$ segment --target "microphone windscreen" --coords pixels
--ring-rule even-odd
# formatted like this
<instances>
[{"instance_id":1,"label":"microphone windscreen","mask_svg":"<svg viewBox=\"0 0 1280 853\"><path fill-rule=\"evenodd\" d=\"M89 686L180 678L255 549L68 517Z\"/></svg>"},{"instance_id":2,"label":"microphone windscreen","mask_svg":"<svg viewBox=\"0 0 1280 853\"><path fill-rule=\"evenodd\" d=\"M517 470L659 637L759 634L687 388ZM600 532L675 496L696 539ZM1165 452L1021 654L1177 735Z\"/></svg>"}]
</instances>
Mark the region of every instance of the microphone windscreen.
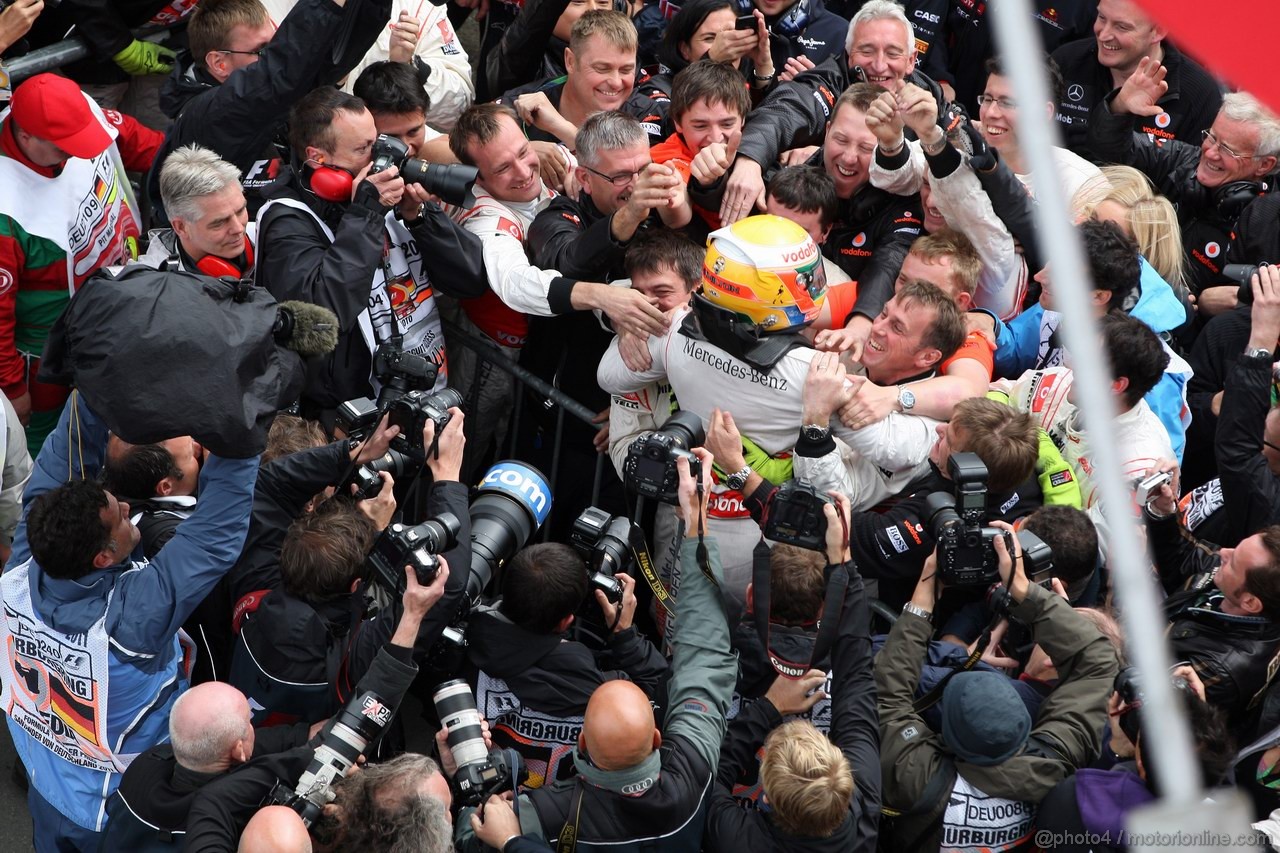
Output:
<instances>
[{"instance_id":1,"label":"microphone windscreen","mask_svg":"<svg viewBox=\"0 0 1280 853\"><path fill-rule=\"evenodd\" d=\"M336 348L338 337L338 321L336 315L328 309L311 303L290 300L279 304L279 309L292 315L293 319L292 328L285 339L279 342L306 359L328 354Z\"/></svg>"}]
</instances>

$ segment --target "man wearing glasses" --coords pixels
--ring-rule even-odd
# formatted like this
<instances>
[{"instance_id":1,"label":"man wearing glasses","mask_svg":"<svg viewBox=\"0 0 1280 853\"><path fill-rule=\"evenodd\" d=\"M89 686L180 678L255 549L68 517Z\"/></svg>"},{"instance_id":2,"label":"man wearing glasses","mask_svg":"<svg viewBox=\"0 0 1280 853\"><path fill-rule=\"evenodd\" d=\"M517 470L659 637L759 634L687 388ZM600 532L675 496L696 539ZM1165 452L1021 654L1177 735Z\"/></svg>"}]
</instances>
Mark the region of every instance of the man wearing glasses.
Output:
<instances>
[{"instance_id":1,"label":"man wearing glasses","mask_svg":"<svg viewBox=\"0 0 1280 853\"><path fill-rule=\"evenodd\" d=\"M1154 59L1144 58L1122 86L1096 107L1090 117L1089 146L1102 159L1134 166L1151 178L1157 190L1177 206L1192 291L1197 297L1197 309L1204 319L1236 306L1237 283L1228 283L1222 272L1235 236L1237 220L1256 199L1271 188L1280 150L1280 121L1254 98L1242 92L1228 94L1199 146L1174 140L1153 141L1148 135L1132 132L1132 116L1152 116L1161 112L1160 99L1168 91L1167 69ZM1274 216L1269 223L1256 223L1259 229L1273 235L1255 232L1250 245L1273 245L1280 223ZM1239 252L1231 259L1249 263L1272 262L1280 258L1266 257L1238 258Z\"/></svg>"},{"instance_id":2,"label":"man wearing glasses","mask_svg":"<svg viewBox=\"0 0 1280 853\"><path fill-rule=\"evenodd\" d=\"M313 88L338 82L363 56L390 19L390 0L369 0L344 16L345 0L302 0L277 31L260 0L203 0L188 24L190 55L183 55L161 97L161 108L174 119L148 179L148 192L160 219L165 219L158 184L159 171L170 151L194 143L210 149L242 171L251 217L263 203L258 191L275 178L280 163L271 143L291 107ZM339 58L329 46L339 42L346 16L354 18L346 48Z\"/></svg>"}]
</instances>

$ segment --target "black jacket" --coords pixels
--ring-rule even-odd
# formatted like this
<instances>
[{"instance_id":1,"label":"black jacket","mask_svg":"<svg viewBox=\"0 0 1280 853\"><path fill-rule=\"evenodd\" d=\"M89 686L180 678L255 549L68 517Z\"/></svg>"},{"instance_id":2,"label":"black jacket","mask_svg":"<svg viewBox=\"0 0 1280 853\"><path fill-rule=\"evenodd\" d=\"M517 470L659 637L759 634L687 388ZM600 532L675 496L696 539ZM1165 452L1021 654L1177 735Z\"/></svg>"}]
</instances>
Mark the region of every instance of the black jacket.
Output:
<instances>
[{"instance_id":1,"label":"black jacket","mask_svg":"<svg viewBox=\"0 0 1280 853\"><path fill-rule=\"evenodd\" d=\"M190 808L187 823L186 850L235 852L241 832L279 782L292 789L313 758L316 746L327 736L323 731L305 745L280 753L257 758L205 786L196 797ZM396 712L405 693L419 671L411 658L410 650L388 644L380 650L356 688L357 695L371 690Z\"/></svg>"},{"instance_id":2,"label":"black jacket","mask_svg":"<svg viewBox=\"0 0 1280 853\"><path fill-rule=\"evenodd\" d=\"M1232 370L1248 342L1251 324L1251 306L1238 306L1211 319L1198 334L1186 359L1194 372L1186 385L1187 401L1192 418L1186 437L1186 449L1180 482L1184 493L1215 478L1217 474L1214 444L1219 419L1212 409L1213 397L1224 388L1227 374ZM1208 537L1219 545L1232 544Z\"/></svg>"},{"instance_id":3,"label":"black jacket","mask_svg":"<svg viewBox=\"0 0 1280 853\"><path fill-rule=\"evenodd\" d=\"M520 11L505 28L500 41L486 53L483 66L476 74L477 102L488 100L528 81L559 77L565 75L564 50L569 45L553 34L557 22L569 5L569 0L529 0L520 6Z\"/></svg>"},{"instance_id":4,"label":"black jacket","mask_svg":"<svg viewBox=\"0 0 1280 853\"><path fill-rule=\"evenodd\" d=\"M307 692L308 723L327 718L346 702L360 678L368 671L376 655L392 635L402 610L398 598L370 618L362 618L364 586L348 596L313 605L280 589L271 592L242 624L232 666L232 683L265 710L255 716L255 721L276 719L272 714L297 705L291 701L310 685L320 685L322 689ZM427 653L456 614L464 596L470 568L470 525L466 487L457 482L438 482L432 485L427 501L427 516L433 517L444 511L454 514L461 522L457 547L443 554L450 567L445 593L422 621L414 652L419 659Z\"/></svg>"},{"instance_id":5,"label":"black jacket","mask_svg":"<svg viewBox=\"0 0 1280 853\"><path fill-rule=\"evenodd\" d=\"M837 217L822 248L823 254L835 263L858 284L857 299L852 313L874 319L893 294L897 276L912 244L923 228L923 209L918 195L899 196L873 186L869 182L848 199L840 199ZM822 147L809 159L809 165L824 169L824 153ZM832 318L844 324L849 318Z\"/></svg>"},{"instance_id":6,"label":"black jacket","mask_svg":"<svg viewBox=\"0 0 1280 853\"><path fill-rule=\"evenodd\" d=\"M1221 612L1222 598L1212 579L1222 560L1216 550L1181 531L1176 515L1158 520L1144 510L1148 537L1162 585L1169 594L1165 602L1165 612L1171 624L1170 637L1174 659L1190 661L1204 683L1208 702L1226 711L1233 726L1242 721L1249 701L1268 683L1268 665L1280 644L1280 625L1261 617L1235 616Z\"/></svg>"},{"instance_id":7,"label":"black jacket","mask_svg":"<svg viewBox=\"0 0 1280 853\"><path fill-rule=\"evenodd\" d=\"M852 562L847 564L850 578L833 653L831 740L842 750L853 774L855 787L849 813L834 834L824 838L794 836L778 828L763 812L738 808L731 794L732 786L749 763L753 762L768 733L783 721L774 705L764 698L751 704L731 723L725 739L709 805L704 850L715 851L875 851L877 843L881 788L878 721L870 639L870 614L865 587Z\"/></svg>"},{"instance_id":8,"label":"black jacket","mask_svg":"<svg viewBox=\"0 0 1280 853\"><path fill-rule=\"evenodd\" d=\"M1264 425L1271 406L1272 358L1255 359L1240 355L1226 377L1215 443L1217 463L1226 513L1234 525L1230 537L1237 542L1280 520L1280 480L1271 471L1263 455Z\"/></svg>"},{"instance_id":9,"label":"black jacket","mask_svg":"<svg viewBox=\"0 0 1280 853\"><path fill-rule=\"evenodd\" d=\"M148 177L148 192L155 210L163 216L157 176L170 151L194 143L211 149L241 170L247 180L257 174L256 161L276 157L272 143L292 106L315 87L337 83L358 63L390 20L390 0L368 0L339 8L328 0L302 0L282 23L258 61L233 73L222 85L196 67L185 53L162 97L162 108L174 119ZM250 200L251 216L261 203Z\"/></svg>"},{"instance_id":10,"label":"black jacket","mask_svg":"<svg viewBox=\"0 0 1280 853\"><path fill-rule=\"evenodd\" d=\"M667 122L670 103L669 94L642 70L638 69L635 83L625 102L619 109L639 121L648 135L648 141L651 147L664 140L675 129ZM502 103L513 107L517 98L523 94L541 91L545 93L552 106L559 110L562 96L567 79L562 70L559 76L538 79L506 91L498 100ZM521 125L527 137L533 141L560 142L558 137L521 121Z\"/></svg>"},{"instance_id":11,"label":"black jacket","mask_svg":"<svg viewBox=\"0 0 1280 853\"><path fill-rule=\"evenodd\" d=\"M1164 111L1156 116L1129 116L1124 123L1133 132L1146 135L1149 141L1177 140L1199 148L1201 141L1201 131L1211 126L1221 105L1221 88L1210 74L1166 40L1163 44L1167 91L1156 103ZM1097 155L1109 159L1103 152L1093 150L1089 137L1091 113L1115 87L1110 69L1097 61L1097 40L1091 37L1063 45L1052 54L1062 73L1064 86L1056 109L1066 147L1084 156Z\"/></svg>"},{"instance_id":12,"label":"black jacket","mask_svg":"<svg viewBox=\"0 0 1280 853\"><path fill-rule=\"evenodd\" d=\"M474 610L468 624L470 662L487 676L503 680L520 708L511 707L491 694L485 702L484 691L477 689L478 701L496 710L488 713L495 745L517 750L533 773L542 776L546 785L571 776L572 763L556 754L576 739L589 699L596 688L608 680L632 680L654 701L659 701L659 689L668 669L667 661L646 637L633 628L611 635L606 649L596 652L579 642L567 641L560 635L538 635L518 627L493 608Z\"/></svg>"},{"instance_id":13,"label":"black jacket","mask_svg":"<svg viewBox=\"0 0 1280 853\"><path fill-rule=\"evenodd\" d=\"M105 849L134 851L138 853L175 850L183 846L189 813L193 802L204 787L225 775L202 773L182 767L174 758L172 745L164 742L135 757L121 779L120 786L108 801L109 819L104 841ZM280 753L305 744L308 739L308 725L298 724L259 729L255 731L253 758Z\"/></svg>"},{"instance_id":14,"label":"black jacket","mask_svg":"<svg viewBox=\"0 0 1280 853\"><path fill-rule=\"evenodd\" d=\"M1271 192L1249 204L1240 215L1236 227L1236 239L1232 242L1228 255L1228 262L1245 264L1280 263L1280 193Z\"/></svg>"},{"instance_id":15,"label":"black jacket","mask_svg":"<svg viewBox=\"0 0 1280 853\"><path fill-rule=\"evenodd\" d=\"M1090 118L1089 147L1101 160L1133 166L1151 178L1157 192L1167 197L1177 208L1188 268L1188 280L1192 291L1197 294L1206 287L1228 282L1221 274L1233 241L1235 224L1243 211L1232 204L1220 204L1228 193L1226 186L1209 190L1195 178L1200 155L1200 146L1173 140L1157 144L1147 135L1132 132L1131 116L1110 113L1110 94L1094 108Z\"/></svg>"},{"instance_id":16,"label":"black jacket","mask_svg":"<svg viewBox=\"0 0 1280 853\"><path fill-rule=\"evenodd\" d=\"M368 310L374 273L382 262L386 237L385 214L375 189L366 182L360 186L351 204L325 202L303 187L299 175L289 169L269 194L271 198L289 198L306 204L331 230L335 238L331 242L314 218L297 209L276 204L262 218L258 233L259 251L254 281L281 301L296 299L325 306L339 317L339 343L333 354L308 364L308 376L302 399L312 410L332 410L348 399L371 395L372 354L357 324L361 313ZM432 284L446 294L460 298L478 297L487 291L480 239L453 223L436 205L426 204L424 215L409 227L421 256L427 260Z\"/></svg>"}]
</instances>

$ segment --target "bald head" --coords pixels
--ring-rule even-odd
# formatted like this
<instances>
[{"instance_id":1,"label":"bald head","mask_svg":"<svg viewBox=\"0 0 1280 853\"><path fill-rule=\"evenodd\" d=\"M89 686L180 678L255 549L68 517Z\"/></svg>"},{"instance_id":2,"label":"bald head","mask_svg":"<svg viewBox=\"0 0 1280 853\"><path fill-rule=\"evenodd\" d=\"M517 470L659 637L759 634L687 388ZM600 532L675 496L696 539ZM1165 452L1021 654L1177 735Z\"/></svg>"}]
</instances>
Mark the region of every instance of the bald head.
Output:
<instances>
[{"instance_id":1,"label":"bald head","mask_svg":"<svg viewBox=\"0 0 1280 853\"><path fill-rule=\"evenodd\" d=\"M584 719L581 741L594 765L605 770L619 770L637 765L662 743L656 728L651 704L643 691L632 682L616 680L604 683L594 691L588 704Z\"/></svg>"},{"instance_id":2,"label":"bald head","mask_svg":"<svg viewBox=\"0 0 1280 853\"><path fill-rule=\"evenodd\" d=\"M300 816L286 806L267 806L257 812L249 822L241 836L237 853L312 853L312 844L307 829Z\"/></svg>"},{"instance_id":3,"label":"bald head","mask_svg":"<svg viewBox=\"0 0 1280 853\"><path fill-rule=\"evenodd\" d=\"M244 695L236 688L221 682L208 682L196 686L185 692L175 703L170 714L170 738L176 760L186 768L208 773L226 771L232 764L247 761L253 751L254 739L249 705Z\"/></svg>"}]
</instances>

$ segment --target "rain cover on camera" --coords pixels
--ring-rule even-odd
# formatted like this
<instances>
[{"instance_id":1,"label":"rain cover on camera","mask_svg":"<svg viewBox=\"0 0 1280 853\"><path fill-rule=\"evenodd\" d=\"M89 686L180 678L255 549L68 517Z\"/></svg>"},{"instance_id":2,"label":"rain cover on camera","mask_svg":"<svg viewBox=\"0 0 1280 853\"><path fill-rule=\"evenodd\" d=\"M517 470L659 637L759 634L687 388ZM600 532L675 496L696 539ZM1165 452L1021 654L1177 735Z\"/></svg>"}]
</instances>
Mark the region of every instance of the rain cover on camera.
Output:
<instances>
[{"instance_id":1,"label":"rain cover on camera","mask_svg":"<svg viewBox=\"0 0 1280 853\"><path fill-rule=\"evenodd\" d=\"M303 364L298 355L274 341L272 330L277 314L277 302L264 290L231 280L133 265L115 274L104 270L93 275L75 295L50 332L39 373L41 381L75 386L118 437L137 445L188 434L217 455L244 459L265 449L267 431L277 411L295 401L302 387Z\"/></svg>"}]
</instances>

